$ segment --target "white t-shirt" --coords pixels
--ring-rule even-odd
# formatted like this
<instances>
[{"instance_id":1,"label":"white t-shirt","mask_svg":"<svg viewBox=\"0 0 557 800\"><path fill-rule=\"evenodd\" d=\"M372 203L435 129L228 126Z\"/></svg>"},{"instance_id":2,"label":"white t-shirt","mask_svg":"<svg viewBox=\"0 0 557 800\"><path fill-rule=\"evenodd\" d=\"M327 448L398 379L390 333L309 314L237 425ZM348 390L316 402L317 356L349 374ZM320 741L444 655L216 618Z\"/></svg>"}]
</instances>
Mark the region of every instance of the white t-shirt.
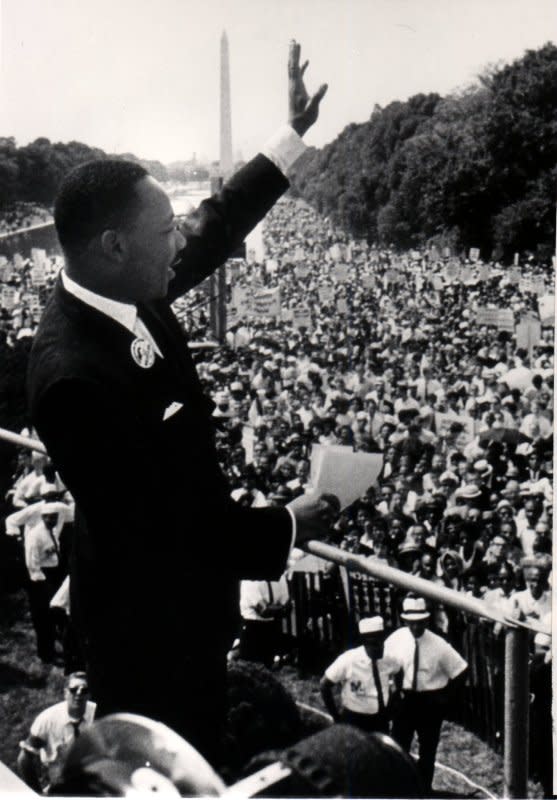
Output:
<instances>
[{"instance_id":1,"label":"white t-shirt","mask_svg":"<svg viewBox=\"0 0 557 800\"><path fill-rule=\"evenodd\" d=\"M342 683L341 698L344 707L353 712L369 714L377 714L379 710L378 697L372 670L372 663L363 645L341 654L328 668L325 673L325 677L333 683ZM377 661L378 670L385 706L389 697L389 677L399 670L399 665L391 659L385 656Z\"/></svg>"},{"instance_id":2,"label":"white t-shirt","mask_svg":"<svg viewBox=\"0 0 557 800\"><path fill-rule=\"evenodd\" d=\"M426 629L418 641L419 645L419 664L417 686L417 691L425 691L438 690L446 687L450 680L457 677L468 665L458 652L441 637ZM403 689L410 690L413 682L414 668L415 639L408 627L403 627L391 634L385 641L385 656L396 662L403 671Z\"/></svg>"},{"instance_id":3,"label":"white t-shirt","mask_svg":"<svg viewBox=\"0 0 557 800\"><path fill-rule=\"evenodd\" d=\"M245 580L241 581L240 590L240 608L242 619L271 622L274 618L261 616L260 611L271 604L279 604L283 606L287 605L289 601L289 590L287 581L285 575L282 575L279 581L257 581Z\"/></svg>"}]
</instances>

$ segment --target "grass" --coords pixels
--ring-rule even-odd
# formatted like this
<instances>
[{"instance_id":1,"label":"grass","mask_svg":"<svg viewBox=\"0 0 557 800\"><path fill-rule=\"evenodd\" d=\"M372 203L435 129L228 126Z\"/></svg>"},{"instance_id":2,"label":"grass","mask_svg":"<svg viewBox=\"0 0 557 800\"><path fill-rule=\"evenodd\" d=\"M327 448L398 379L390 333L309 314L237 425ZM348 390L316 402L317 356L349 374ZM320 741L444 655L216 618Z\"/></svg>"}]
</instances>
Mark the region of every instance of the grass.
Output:
<instances>
[{"instance_id":1,"label":"grass","mask_svg":"<svg viewBox=\"0 0 557 800\"><path fill-rule=\"evenodd\" d=\"M35 639L31 623L25 594L20 591L4 595L0 600L0 760L11 769L15 768L19 741L27 736L32 721L41 710L62 700L64 678L62 668L43 665L35 655ZM447 722L443 725L437 760L465 774L471 780L499 797L503 795L503 767L502 758L476 737L455 724ZM300 677L296 669L286 665L276 675L297 700L324 711L319 690L318 676ZM484 793L476 792L460 778L438 768L434 780L434 789L447 796L468 797L473 796L482 797ZM536 798L544 797L539 784L529 783L529 797Z\"/></svg>"}]
</instances>

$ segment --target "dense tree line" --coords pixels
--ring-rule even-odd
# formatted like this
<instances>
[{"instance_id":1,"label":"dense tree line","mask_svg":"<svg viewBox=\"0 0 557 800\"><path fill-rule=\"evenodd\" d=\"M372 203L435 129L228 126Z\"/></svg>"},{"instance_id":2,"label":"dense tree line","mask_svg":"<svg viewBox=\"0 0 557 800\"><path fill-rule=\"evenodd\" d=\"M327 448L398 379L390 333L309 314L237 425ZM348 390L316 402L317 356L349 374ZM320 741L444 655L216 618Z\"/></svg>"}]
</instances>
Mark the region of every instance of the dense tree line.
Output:
<instances>
[{"instance_id":1,"label":"dense tree line","mask_svg":"<svg viewBox=\"0 0 557 800\"><path fill-rule=\"evenodd\" d=\"M530 51L508 66L487 70L472 88L443 98L436 94L417 95L404 102L392 102L386 108L375 107L368 122L350 125L332 142L320 150L312 148L298 162L293 179L293 191L355 236L404 248L430 243L457 248L481 247L482 256L509 260L514 252L532 251L544 259L554 252L555 230L554 190L557 173L557 47L549 43L536 51Z\"/></svg>"},{"instance_id":2,"label":"dense tree line","mask_svg":"<svg viewBox=\"0 0 557 800\"><path fill-rule=\"evenodd\" d=\"M46 138L39 138L24 146L18 147L13 137L0 137L0 209L8 206L16 201L32 201L47 205L52 203L61 180L70 169L84 161L111 157L100 149L90 147L80 142L52 143ZM160 180L168 180L166 167L158 161L149 161L140 159L128 153L117 157L139 162L155 177Z\"/></svg>"}]
</instances>

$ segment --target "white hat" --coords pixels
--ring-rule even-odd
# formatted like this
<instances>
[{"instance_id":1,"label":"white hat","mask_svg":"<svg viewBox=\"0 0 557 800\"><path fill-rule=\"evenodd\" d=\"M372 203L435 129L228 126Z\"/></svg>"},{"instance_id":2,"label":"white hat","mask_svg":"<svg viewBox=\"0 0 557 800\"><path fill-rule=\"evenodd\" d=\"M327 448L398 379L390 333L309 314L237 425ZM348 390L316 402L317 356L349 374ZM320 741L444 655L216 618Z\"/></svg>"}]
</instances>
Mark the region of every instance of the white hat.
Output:
<instances>
[{"instance_id":1,"label":"white hat","mask_svg":"<svg viewBox=\"0 0 557 800\"><path fill-rule=\"evenodd\" d=\"M403 602L403 611L400 615L401 619L408 621L421 621L429 618L431 614L427 611L424 598L406 597Z\"/></svg>"},{"instance_id":2,"label":"white hat","mask_svg":"<svg viewBox=\"0 0 557 800\"><path fill-rule=\"evenodd\" d=\"M361 619L358 626L360 634L364 635L378 633L384 631L384 624L382 616L373 616L375 617L365 618Z\"/></svg>"}]
</instances>

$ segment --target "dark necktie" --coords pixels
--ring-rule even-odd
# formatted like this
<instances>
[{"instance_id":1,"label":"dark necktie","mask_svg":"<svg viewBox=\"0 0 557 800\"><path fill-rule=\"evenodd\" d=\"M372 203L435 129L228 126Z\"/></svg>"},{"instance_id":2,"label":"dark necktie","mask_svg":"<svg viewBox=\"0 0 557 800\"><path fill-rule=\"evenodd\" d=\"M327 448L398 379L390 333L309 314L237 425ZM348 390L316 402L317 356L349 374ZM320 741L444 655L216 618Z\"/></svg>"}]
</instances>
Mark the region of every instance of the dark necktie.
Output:
<instances>
[{"instance_id":1,"label":"dark necktie","mask_svg":"<svg viewBox=\"0 0 557 800\"><path fill-rule=\"evenodd\" d=\"M378 705L379 713L384 713L385 709L385 705L382 687L377 663L377 659L372 658L372 671L377 694Z\"/></svg>"},{"instance_id":2,"label":"dark necktie","mask_svg":"<svg viewBox=\"0 0 557 800\"><path fill-rule=\"evenodd\" d=\"M269 594L269 603L272 604L274 603L274 595L271 583L270 581L267 581L267 585Z\"/></svg>"},{"instance_id":3,"label":"dark necktie","mask_svg":"<svg viewBox=\"0 0 557 800\"><path fill-rule=\"evenodd\" d=\"M419 643L418 639L415 639L415 646L413 666L414 666L413 676L412 683L412 691L417 691L418 680L419 664Z\"/></svg>"},{"instance_id":4,"label":"dark necktie","mask_svg":"<svg viewBox=\"0 0 557 800\"><path fill-rule=\"evenodd\" d=\"M81 720L70 720L70 724L71 724L74 730L74 739L76 739L80 736L80 732L79 727L81 723L83 720L79 719Z\"/></svg>"}]
</instances>

